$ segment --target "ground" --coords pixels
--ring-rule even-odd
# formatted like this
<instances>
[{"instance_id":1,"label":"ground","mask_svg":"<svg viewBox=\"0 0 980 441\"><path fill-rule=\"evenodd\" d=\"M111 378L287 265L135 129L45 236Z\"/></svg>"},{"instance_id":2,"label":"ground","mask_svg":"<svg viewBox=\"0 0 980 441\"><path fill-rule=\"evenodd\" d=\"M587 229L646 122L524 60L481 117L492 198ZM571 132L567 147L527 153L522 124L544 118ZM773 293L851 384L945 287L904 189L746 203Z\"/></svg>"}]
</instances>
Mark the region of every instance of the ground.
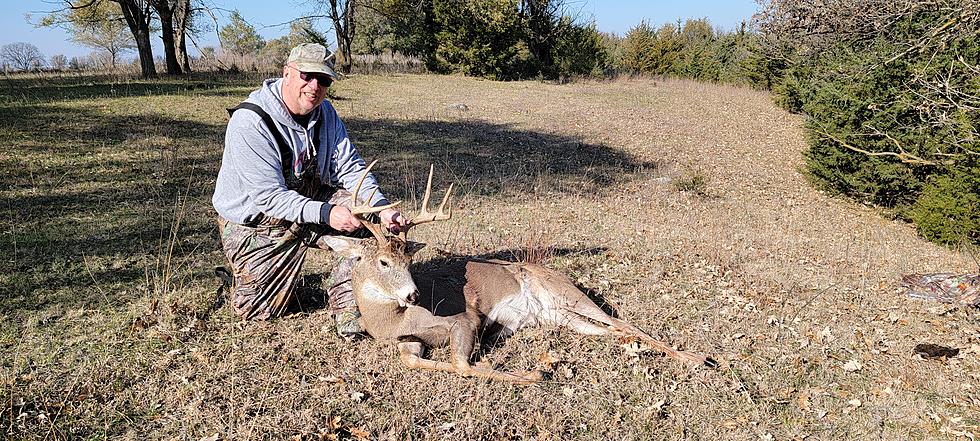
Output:
<instances>
[{"instance_id":1,"label":"ground","mask_svg":"<svg viewBox=\"0 0 980 441\"><path fill-rule=\"evenodd\" d=\"M673 80L629 79L556 85L538 82L493 82L450 75L353 76L334 85L332 100L364 157L380 160L377 175L389 196L416 207L429 164L436 164L436 189L457 183L454 220L418 228L415 239L430 243L417 259L424 261L450 253L541 260L606 302L620 317L679 347L711 355L723 365L717 370L693 370L655 354L632 355L613 340L579 336L549 328L526 330L482 357L504 369L550 368L552 380L529 387L403 369L392 344L371 339L351 344L336 339L317 284L332 258L316 252L307 261L302 311L269 323L241 322L226 305L216 307L214 267L223 263L209 201L220 160L226 112L258 84L259 78L137 81L103 78L6 78L0 91L1 197L0 238L0 427L7 438L296 439L926 439L972 437L980 433L980 317L975 309L908 299L900 289L900 276L914 272L976 272L978 266L968 254L927 243L907 224L887 219L881 212L817 191L802 172L803 119L776 108L766 92ZM961 348L953 359L921 359L911 349L921 342Z\"/></svg>"}]
</instances>

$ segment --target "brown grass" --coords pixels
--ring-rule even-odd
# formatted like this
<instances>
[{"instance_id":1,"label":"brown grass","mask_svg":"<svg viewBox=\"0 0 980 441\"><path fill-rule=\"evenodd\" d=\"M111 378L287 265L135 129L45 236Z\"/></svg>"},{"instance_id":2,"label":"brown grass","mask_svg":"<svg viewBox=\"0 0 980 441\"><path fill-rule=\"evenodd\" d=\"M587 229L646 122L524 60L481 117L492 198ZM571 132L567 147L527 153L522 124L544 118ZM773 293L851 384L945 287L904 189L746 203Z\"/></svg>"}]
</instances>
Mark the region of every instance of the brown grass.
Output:
<instances>
[{"instance_id":1,"label":"brown grass","mask_svg":"<svg viewBox=\"0 0 980 441\"><path fill-rule=\"evenodd\" d=\"M436 189L453 180L460 188L453 221L420 228L416 238L430 242L422 260L448 253L544 260L611 305L619 316L683 348L709 353L724 364L718 371L692 371L658 356L629 357L615 342L548 329L525 330L483 358L507 369L532 369L545 352L558 359L553 380L533 387L500 384L402 368L392 345L370 340L351 344L338 341L315 293L306 311L267 323L241 323L225 308L211 313L215 283L208 270L222 263L208 203L219 159L224 110L246 95L252 83L189 88L128 84L125 94L65 95L25 87L0 99L3 136L14 146L0 155L7 177L2 177L4 252L0 328L2 350L0 425L11 438L202 438L218 433L221 439L367 437L374 439L932 439L980 433L980 320L976 311L909 300L899 290L899 277L908 272L977 270L971 258L920 240L908 225L883 219L874 210L816 192L800 173L804 144L800 119L775 108L763 92L680 81L623 80L555 85L533 82L498 83L452 76L356 76L335 86L336 105L365 157L383 159L378 175L391 196L417 203L429 162L438 166ZM924 342L960 347L961 355L949 361L921 360L911 350ZM315 285L330 259L320 252L307 260L308 283ZM701 176L696 192L676 184ZM186 198L186 211L177 224L174 210ZM851 360L861 363L857 371L843 369Z\"/></svg>"}]
</instances>

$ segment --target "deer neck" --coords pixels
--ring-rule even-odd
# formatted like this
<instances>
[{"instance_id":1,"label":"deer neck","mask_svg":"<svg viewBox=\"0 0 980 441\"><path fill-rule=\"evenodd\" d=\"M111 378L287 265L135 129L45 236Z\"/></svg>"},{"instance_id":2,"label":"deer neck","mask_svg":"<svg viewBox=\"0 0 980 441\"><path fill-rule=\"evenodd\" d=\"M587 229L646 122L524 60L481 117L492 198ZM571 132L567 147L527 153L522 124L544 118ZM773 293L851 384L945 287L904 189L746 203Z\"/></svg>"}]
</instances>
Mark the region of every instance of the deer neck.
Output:
<instances>
[{"instance_id":1,"label":"deer neck","mask_svg":"<svg viewBox=\"0 0 980 441\"><path fill-rule=\"evenodd\" d=\"M361 314L361 320L368 333L376 338L384 338L391 337L404 319L405 308L400 306L397 301L377 294L378 290L373 284L361 282L355 278L353 285L356 301Z\"/></svg>"}]
</instances>

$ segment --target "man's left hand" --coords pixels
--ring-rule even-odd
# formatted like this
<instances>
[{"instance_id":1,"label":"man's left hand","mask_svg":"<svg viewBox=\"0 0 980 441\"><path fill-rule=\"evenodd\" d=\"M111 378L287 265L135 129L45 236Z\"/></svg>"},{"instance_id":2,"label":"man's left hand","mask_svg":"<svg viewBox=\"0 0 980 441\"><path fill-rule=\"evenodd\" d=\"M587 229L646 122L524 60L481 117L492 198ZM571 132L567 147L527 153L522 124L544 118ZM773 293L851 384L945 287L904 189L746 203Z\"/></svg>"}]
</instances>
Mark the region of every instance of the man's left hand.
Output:
<instances>
[{"instance_id":1,"label":"man's left hand","mask_svg":"<svg viewBox=\"0 0 980 441\"><path fill-rule=\"evenodd\" d=\"M408 228L411 220L408 219L397 210L390 208L379 212L379 216L383 225L391 232L396 234Z\"/></svg>"}]
</instances>

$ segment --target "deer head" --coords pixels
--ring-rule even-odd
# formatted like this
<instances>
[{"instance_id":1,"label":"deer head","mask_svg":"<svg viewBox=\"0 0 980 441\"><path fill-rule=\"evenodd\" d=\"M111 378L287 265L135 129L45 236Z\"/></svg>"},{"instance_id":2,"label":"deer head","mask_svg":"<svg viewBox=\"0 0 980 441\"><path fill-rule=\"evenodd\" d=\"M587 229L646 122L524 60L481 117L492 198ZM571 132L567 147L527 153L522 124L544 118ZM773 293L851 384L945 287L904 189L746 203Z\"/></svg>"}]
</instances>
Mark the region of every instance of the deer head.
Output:
<instances>
[{"instance_id":1,"label":"deer head","mask_svg":"<svg viewBox=\"0 0 980 441\"><path fill-rule=\"evenodd\" d=\"M407 241L407 231L420 224L451 219L451 209L446 211L446 206L449 201L453 186L450 185L438 209L433 213L428 210L434 166L431 166L423 199L421 211L397 237L386 235L384 226L374 222L371 215L400 204L400 201L383 206L373 207L368 206L374 194L361 204L358 195L364 179L377 161L373 161L366 169L356 185L351 197L351 212L372 234L373 238L361 239L339 236L327 236L322 238L332 250L355 260L352 276L355 295L378 302L396 302L399 306L404 307L415 302L417 298L417 289L409 271L412 258L416 252L425 247L424 243Z\"/></svg>"}]
</instances>

